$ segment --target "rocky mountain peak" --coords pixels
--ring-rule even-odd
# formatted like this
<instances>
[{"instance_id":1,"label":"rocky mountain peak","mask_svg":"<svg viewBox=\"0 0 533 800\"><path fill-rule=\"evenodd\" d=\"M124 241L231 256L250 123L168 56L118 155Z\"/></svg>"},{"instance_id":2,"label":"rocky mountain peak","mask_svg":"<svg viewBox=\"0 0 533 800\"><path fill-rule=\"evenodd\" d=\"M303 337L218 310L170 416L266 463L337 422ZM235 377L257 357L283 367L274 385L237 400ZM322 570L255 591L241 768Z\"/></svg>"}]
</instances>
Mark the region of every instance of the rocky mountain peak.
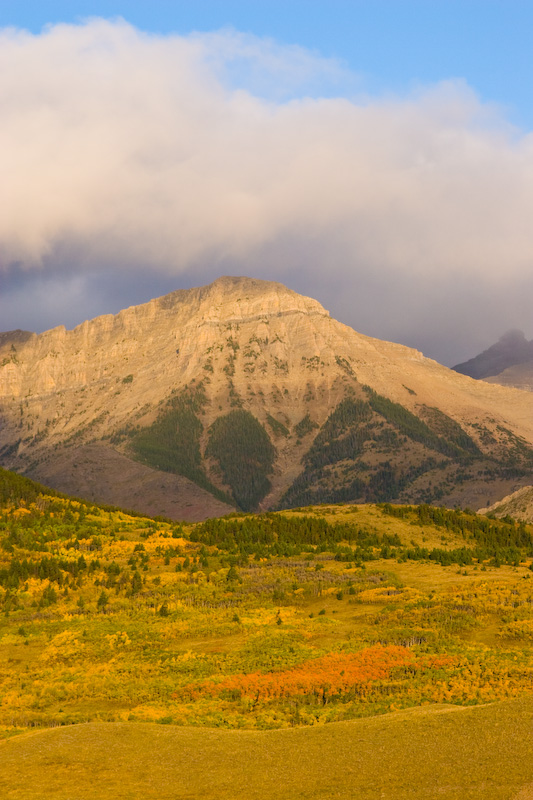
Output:
<instances>
[{"instance_id":1,"label":"rocky mountain peak","mask_svg":"<svg viewBox=\"0 0 533 800\"><path fill-rule=\"evenodd\" d=\"M70 331L61 327L39 334L0 336L0 463L75 494L170 516L192 518L227 512L232 506L268 508L345 499L432 500L475 505L467 492L481 485L484 500L507 494L512 487L503 475L529 475L533 454L533 416L530 397L524 393L470 380L405 347L367 337L332 319L320 303L276 283L241 277L222 277L208 286L174 292L144 304L87 321ZM454 475L461 475L460 490L456 491ZM491 475L491 489L486 489L484 475ZM505 471L496 461L505 453Z\"/></svg>"},{"instance_id":2,"label":"rocky mountain peak","mask_svg":"<svg viewBox=\"0 0 533 800\"><path fill-rule=\"evenodd\" d=\"M187 293L175 293L162 299L163 306L179 294L179 303L189 303L195 306L195 312L200 314L206 322L227 324L231 322L235 324L257 320L267 317L295 313L329 315L317 300L301 295L289 289L280 283L242 277L223 276L206 287L191 290Z\"/></svg>"}]
</instances>

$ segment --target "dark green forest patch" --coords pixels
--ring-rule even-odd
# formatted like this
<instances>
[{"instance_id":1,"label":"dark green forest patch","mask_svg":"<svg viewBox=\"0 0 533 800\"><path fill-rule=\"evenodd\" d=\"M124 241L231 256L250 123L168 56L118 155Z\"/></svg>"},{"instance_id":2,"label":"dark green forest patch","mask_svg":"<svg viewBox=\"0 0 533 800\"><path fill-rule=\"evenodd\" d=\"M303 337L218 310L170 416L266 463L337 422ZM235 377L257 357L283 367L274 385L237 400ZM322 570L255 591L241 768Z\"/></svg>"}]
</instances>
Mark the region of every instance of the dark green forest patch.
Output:
<instances>
[{"instance_id":1,"label":"dark green forest patch","mask_svg":"<svg viewBox=\"0 0 533 800\"><path fill-rule=\"evenodd\" d=\"M134 455L145 464L156 469L184 476L225 502L228 498L209 481L203 468L200 441L203 430L203 425L198 416L205 402L205 397L200 389L193 391L186 391L170 399L153 424L134 433L130 445Z\"/></svg>"},{"instance_id":2,"label":"dark green forest patch","mask_svg":"<svg viewBox=\"0 0 533 800\"><path fill-rule=\"evenodd\" d=\"M280 436L289 437L289 431L285 424L284 424L269 414L267 416L267 421L272 431L275 436Z\"/></svg>"},{"instance_id":3,"label":"dark green forest patch","mask_svg":"<svg viewBox=\"0 0 533 800\"><path fill-rule=\"evenodd\" d=\"M329 417L315 439L305 458L306 466L316 469L328 464L332 464L347 458L352 458L362 451L363 443L371 437L370 429L364 424L371 420L372 414L369 404L363 401L347 398L341 402Z\"/></svg>"},{"instance_id":4,"label":"dark green forest patch","mask_svg":"<svg viewBox=\"0 0 533 800\"><path fill-rule=\"evenodd\" d=\"M398 431L412 440L421 443L426 447L456 460L472 454L472 449L468 453L465 448L457 444L458 432L454 425L454 421L437 410L437 416L432 416L433 424L445 428L446 432L445 436L439 434L425 422L402 406L380 395L366 385L364 389L368 397L368 401L373 410L398 429ZM468 444L470 448L476 448L474 443L464 431L464 442Z\"/></svg>"},{"instance_id":5,"label":"dark green forest patch","mask_svg":"<svg viewBox=\"0 0 533 800\"><path fill-rule=\"evenodd\" d=\"M46 488L40 484L26 477L4 469L0 467L0 503L4 504L10 502L17 503L21 501L33 502L42 494L46 492L48 495L55 496L61 494L54 490Z\"/></svg>"},{"instance_id":6,"label":"dark green forest patch","mask_svg":"<svg viewBox=\"0 0 533 800\"><path fill-rule=\"evenodd\" d=\"M350 397L343 400L330 415L318 433L303 459L304 469L281 500L281 507L315 503L360 502L382 502L402 496L417 484L414 495L420 503L443 497L446 492L445 480L442 470L449 464L454 464L462 470L480 469L483 461L489 466L491 457L483 454L475 442L459 424L438 409L424 406L420 408L420 418L401 405L377 393L368 386L363 386L359 398ZM430 473L429 477L420 484L420 478Z\"/></svg>"},{"instance_id":7,"label":"dark green forest patch","mask_svg":"<svg viewBox=\"0 0 533 800\"><path fill-rule=\"evenodd\" d=\"M483 454L475 442L456 421L435 407L421 406L421 413L426 423L433 431L464 452L465 456L483 457Z\"/></svg>"},{"instance_id":8,"label":"dark green forest patch","mask_svg":"<svg viewBox=\"0 0 533 800\"><path fill-rule=\"evenodd\" d=\"M309 433L319 427L318 423L314 422L310 417L308 412L294 427L294 432L298 438L302 438Z\"/></svg>"},{"instance_id":9,"label":"dark green forest patch","mask_svg":"<svg viewBox=\"0 0 533 800\"><path fill-rule=\"evenodd\" d=\"M216 419L209 431L209 441L205 454L214 458L220 466L224 481L231 489L236 502L242 510L253 510L271 487L268 476L272 471L276 451L262 425L250 412L239 409Z\"/></svg>"}]
</instances>

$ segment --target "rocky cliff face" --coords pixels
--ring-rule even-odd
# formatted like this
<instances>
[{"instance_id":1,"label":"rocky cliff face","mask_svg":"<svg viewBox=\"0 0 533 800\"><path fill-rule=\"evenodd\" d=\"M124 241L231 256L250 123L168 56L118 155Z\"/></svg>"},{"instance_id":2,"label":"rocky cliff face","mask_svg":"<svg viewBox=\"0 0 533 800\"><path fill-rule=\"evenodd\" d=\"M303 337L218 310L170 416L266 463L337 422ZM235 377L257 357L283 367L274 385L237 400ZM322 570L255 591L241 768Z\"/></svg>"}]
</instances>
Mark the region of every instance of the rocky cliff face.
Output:
<instances>
[{"instance_id":1,"label":"rocky cliff face","mask_svg":"<svg viewBox=\"0 0 533 800\"><path fill-rule=\"evenodd\" d=\"M475 381L451 371L411 349L366 337L332 319L319 302L296 294L280 284L242 278L222 278L207 287L176 292L137 307L87 321L70 332L61 327L39 335L17 332L0 336L0 458L2 465L81 494L118 503L154 513L153 473L180 475L180 481L162 493L159 512L189 519L224 512L237 505L271 507L281 504L337 499L430 499L453 503L478 498L477 506L507 493L532 473L533 414L531 394ZM129 485L119 480L127 461L131 465Z\"/></svg>"}]
</instances>

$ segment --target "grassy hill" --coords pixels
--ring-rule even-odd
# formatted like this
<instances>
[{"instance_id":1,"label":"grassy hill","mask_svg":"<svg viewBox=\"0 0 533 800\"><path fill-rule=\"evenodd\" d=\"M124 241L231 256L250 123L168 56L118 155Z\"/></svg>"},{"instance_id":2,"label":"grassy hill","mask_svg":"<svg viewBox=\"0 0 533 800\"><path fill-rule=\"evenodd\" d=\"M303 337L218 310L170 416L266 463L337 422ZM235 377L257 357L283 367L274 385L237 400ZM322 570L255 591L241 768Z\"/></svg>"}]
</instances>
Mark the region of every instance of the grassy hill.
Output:
<instances>
[{"instance_id":1,"label":"grassy hill","mask_svg":"<svg viewBox=\"0 0 533 800\"><path fill-rule=\"evenodd\" d=\"M0 473L0 730L6 741L0 745L0 789L3 797L90 797L94 774L101 783L98 796L145 797L192 797L217 797L434 797L467 797L505 798L533 777L522 754L533 707L533 530L531 525L428 506L350 505L309 507L263 515L238 514L193 525L150 519L60 496L4 470ZM145 788L150 773L154 789ZM106 766L112 752L115 766Z\"/></svg>"},{"instance_id":2,"label":"grassy hill","mask_svg":"<svg viewBox=\"0 0 533 800\"><path fill-rule=\"evenodd\" d=\"M530 759L533 701L522 699L467 709L438 707L316 727L267 731L236 731L160 726L154 724L94 723L27 734L0 744L0 792L5 800L71 799L128 800L174 800L197 797L207 800L288 800L294 798L312 800L364 798L368 800L414 800L439 797L445 800L526 800L528 785L533 783L533 766Z\"/></svg>"}]
</instances>

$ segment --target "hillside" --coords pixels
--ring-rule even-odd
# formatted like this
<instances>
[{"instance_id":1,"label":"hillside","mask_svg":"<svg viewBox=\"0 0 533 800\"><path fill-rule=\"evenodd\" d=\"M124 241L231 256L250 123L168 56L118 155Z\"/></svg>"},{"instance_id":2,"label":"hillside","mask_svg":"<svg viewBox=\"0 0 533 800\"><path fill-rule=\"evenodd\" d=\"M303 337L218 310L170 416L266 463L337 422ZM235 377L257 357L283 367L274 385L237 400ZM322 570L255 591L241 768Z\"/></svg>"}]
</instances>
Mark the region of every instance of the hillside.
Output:
<instances>
[{"instance_id":1,"label":"hillside","mask_svg":"<svg viewBox=\"0 0 533 800\"><path fill-rule=\"evenodd\" d=\"M24 478L0 471L0 661L9 666L1 677L0 728L12 729L87 721L161 721L229 727L270 728L355 718L428 703L479 704L530 693L533 613L531 604L533 527L430 506L327 506L258 515L235 515L183 527L85 503L52 493Z\"/></svg>"},{"instance_id":2,"label":"hillside","mask_svg":"<svg viewBox=\"0 0 533 800\"><path fill-rule=\"evenodd\" d=\"M76 797L112 797L257 797L292 797L296 785L302 797L353 796L355 789L369 797L408 798L442 797L510 798L533 779L527 751L531 724L533 527L508 520L486 519L470 512L425 506L325 506L257 515L238 515L182 526L73 500L2 469L0 479L0 704L0 789L5 798Z\"/></svg>"},{"instance_id":3,"label":"hillside","mask_svg":"<svg viewBox=\"0 0 533 800\"><path fill-rule=\"evenodd\" d=\"M504 386L508 386L528 391L533 392L533 359L507 368L493 377L486 378L487 382L496 383Z\"/></svg>"},{"instance_id":4,"label":"hillside","mask_svg":"<svg viewBox=\"0 0 533 800\"><path fill-rule=\"evenodd\" d=\"M529 698L466 709L438 707L310 728L255 732L196 729L152 724L94 723L27 734L0 745L0 790L5 800L37 800L52 796L58 800L94 800L96 787L99 800L142 797L148 800L183 800L194 797L212 800L286 800L297 797L303 800L352 800L355 796L371 800L423 800L436 797L451 800L530 800L533 781L530 747L533 702Z\"/></svg>"},{"instance_id":5,"label":"hillside","mask_svg":"<svg viewBox=\"0 0 533 800\"><path fill-rule=\"evenodd\" d=\"M320 502L430 502L478 507L495 501L533 480L533 399L529 393L471 380L406 347L365 337L331 318L322 305L279 284L243 278L222 278L207 287L175 292L146 304L87 322L69 332L60 327L39 335L17 332L0 338L0 463L71 493L177 519L199 520L231 509L269 509Z\"/></svg>"},{"instance_id":6,"label":"hillside","mask_svg":"<svg viewBox=\"0 0 533 800\"><path fill-rule=\"evenodd\" d=\"M488 507L480 509L479 513L492 514L499 518L510 516L518 520L522 520L528 522L533 522L533 486L526 486L507 496L498 502Z\"/></svg>"}]
</instances>

